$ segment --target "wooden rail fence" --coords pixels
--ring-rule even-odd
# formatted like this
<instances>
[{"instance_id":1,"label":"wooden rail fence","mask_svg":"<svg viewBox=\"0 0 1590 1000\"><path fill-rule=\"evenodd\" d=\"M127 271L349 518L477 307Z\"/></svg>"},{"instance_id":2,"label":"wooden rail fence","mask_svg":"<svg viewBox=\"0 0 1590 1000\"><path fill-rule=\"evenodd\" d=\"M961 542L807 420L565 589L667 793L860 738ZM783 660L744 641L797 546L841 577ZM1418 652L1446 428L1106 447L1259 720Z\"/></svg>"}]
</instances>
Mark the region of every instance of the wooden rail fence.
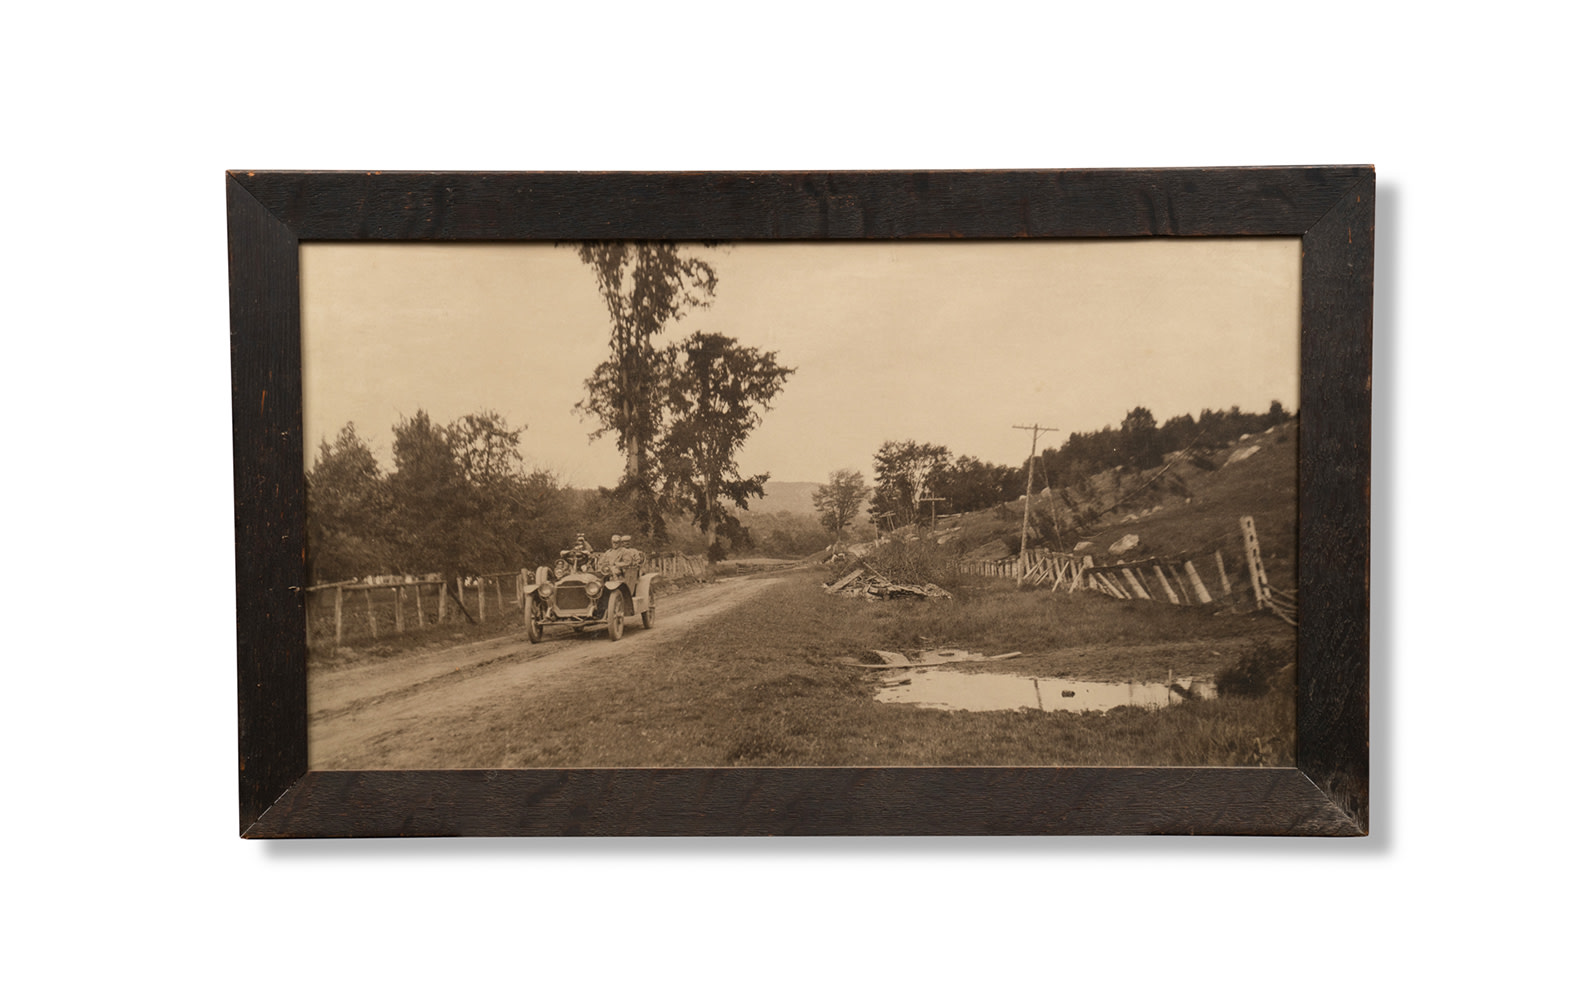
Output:
<instances>
[{"instance_id":1,"label":"wooden rail fence","mask_svg":"<svg viewBox=\"0 0 1590 1000\"><path fill-rule=\"evenodd\" d=\"M1031 550L1022 558L962 561L961 572L1015 580L1019 586L1048 586L1051 592L1090 589L1120 600L1153 600L1178 605L1207 605L1219 599L1235 604L1242 602L1234 588L1223 553L1217 549L1205 553L1096 564L1092 556ZM1297 614L1296 592L1271 587L1263 563L1253 518L1244 515L1239 522L1254 608L1268 610L1295 626ZM1218 598L1198 566L1199 559L1215 572L1208 580L1218 584Z\"/></svg>"},{"instance_id":2,"label":"wooden rail fence","mask_svg":"<svg viewBox=\"0 0 1590 1000\"><path fill-rule=\"evenodd\" d=\"M648 558L644 566L645 572L657 572L668 578L677 579L706 579L709 574L709 565L706 556L656 555Z\"/></svg>"},{"instance_id":3,"label":"wooden rail fence","mask_svg":"<svg viewBox=\"0 0 1590 1000\"><path fill-rule=\"evenodd\" d=\"M375 580L369 583L353 580L312 586L306 589L312 643L323 633L327 634L319 639L341 647L358 617L362 617L373 640L383 634L401 634L410 629L436 626L458 616L479 624L493 615L520 614L527 582L534 580L534 571L525 569L444 580L438 579ZM643 570L678 579L707 577L708 561L700 556L660 555L647 558Z\"/></svg>"},{"instance_id":4,"label":"wooden rail fence","mask_svg":"<svg viewBox=\"0 0 1590 1000\"><path fill-rule=\"evenodd\" d=\"M503 580L517 578L517 572L503 572L448 581L433 579L378 580L374 582L346 581L307 588L311 634L329 609L331 642L340 646L345 640L350 617L362 613L372 638L378 638L386 628L393 634L401 634L410 629L442 624L450 617L461 616L472 621L486 621L492 604L500 615L510 599L517 605L517 589L510 588L509 597L505 600Z\"/></svg>"}]
</instances>

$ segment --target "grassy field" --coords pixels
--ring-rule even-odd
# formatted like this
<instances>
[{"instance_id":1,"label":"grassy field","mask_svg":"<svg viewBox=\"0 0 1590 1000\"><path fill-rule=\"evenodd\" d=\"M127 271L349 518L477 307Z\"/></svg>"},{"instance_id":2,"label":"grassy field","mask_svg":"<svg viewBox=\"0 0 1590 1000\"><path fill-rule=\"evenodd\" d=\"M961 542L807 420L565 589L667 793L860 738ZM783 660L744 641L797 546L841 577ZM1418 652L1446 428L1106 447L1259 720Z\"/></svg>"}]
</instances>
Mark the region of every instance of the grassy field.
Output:
<instances>
[{"instance_id":1,"label":"grassy field","mask_svg":"<svg viewBox=\"0 0 1590 1000\"><path fill-rule=\"evenodd\" d=\"M1045 765L1291 765L1293 754L1293 698L1290 690L1256 699L1227 698L1182 704L1157 711L1131 707L1084 715L1040 711L952 712L875 702L877 672L840 662L873 649L912 650L947 645L990 653L1022 651L1019 660L979 666L1030 676L1163 680L1169 667L1180 676L1211 676L1262 642L1292 642L1290 631L1270 618L1104 598L1095 594L1060 595L1015 591L1007 581L969 581L955 601L870 603L822 594L819 571L799 572L674 643L589 665L578 682L531 702L499 704L484 713L474 734L446 752L463 767L519 767Z\"/></svg>"}]
</instances>

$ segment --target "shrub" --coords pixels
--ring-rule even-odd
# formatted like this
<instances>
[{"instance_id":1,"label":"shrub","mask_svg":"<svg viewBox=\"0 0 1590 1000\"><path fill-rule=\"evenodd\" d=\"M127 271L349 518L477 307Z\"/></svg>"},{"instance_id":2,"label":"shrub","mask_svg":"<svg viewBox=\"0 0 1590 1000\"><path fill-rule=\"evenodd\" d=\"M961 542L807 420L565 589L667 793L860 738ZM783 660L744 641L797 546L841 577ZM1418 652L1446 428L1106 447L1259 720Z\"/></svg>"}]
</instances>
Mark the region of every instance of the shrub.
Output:
<instances>
[{"instance_id":1,"label":"shrub","mask_svg":"<svg viewBox=\"0 0 1590 1000\"><path fill-rule=\"evenodd\" d=\"M1216 689L1220 697L1234 697L1255 698L1260 697L1275 689L1283 673L1292 664L1293 652L1291 647L1278 643L1264 642L1251 647L1240 659L1237 665L1223 669L1216 674Z\"/></svg>"},{"instance_id":2,"label":"shrub","mask_svg":"<svg viewBox=\"0 0 1590 1000\"><path fill-rule=\"evenodd\" d=\"M867 565L894 583L915 585L932 584L947 588L957 584L959 574L958 563L953 553L931 541L921 540L889 540L877 546L863 558Z\"/></svg>"}]
</instances>

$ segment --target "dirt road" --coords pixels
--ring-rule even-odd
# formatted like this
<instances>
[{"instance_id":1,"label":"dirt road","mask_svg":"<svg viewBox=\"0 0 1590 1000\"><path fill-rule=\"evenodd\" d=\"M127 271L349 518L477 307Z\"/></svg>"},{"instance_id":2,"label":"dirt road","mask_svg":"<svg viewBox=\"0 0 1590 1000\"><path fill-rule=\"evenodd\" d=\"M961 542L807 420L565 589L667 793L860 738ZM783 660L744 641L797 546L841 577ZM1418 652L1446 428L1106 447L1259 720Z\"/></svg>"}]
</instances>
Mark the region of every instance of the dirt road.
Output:
<instances>
[{"instance_id":1,"label":"dirt road","mask_svg":"<svg viewBox=\"0 0 1590 1000\"><path fill-rule=\"evenodd\" d=\"M667 643L779 581L778 575L727 579L659 601L656 628L644 631L633 617L621 641L610 641L604 628L575 636L568 628L549 629L541 645L531 645L523 633L449 649L313 670L309 674L309 767L314 770L446 768L451 765L432 748L469 727L482 708L509 699L531 698L577 679L579 666Z\"/></svg>"}]
</instances>

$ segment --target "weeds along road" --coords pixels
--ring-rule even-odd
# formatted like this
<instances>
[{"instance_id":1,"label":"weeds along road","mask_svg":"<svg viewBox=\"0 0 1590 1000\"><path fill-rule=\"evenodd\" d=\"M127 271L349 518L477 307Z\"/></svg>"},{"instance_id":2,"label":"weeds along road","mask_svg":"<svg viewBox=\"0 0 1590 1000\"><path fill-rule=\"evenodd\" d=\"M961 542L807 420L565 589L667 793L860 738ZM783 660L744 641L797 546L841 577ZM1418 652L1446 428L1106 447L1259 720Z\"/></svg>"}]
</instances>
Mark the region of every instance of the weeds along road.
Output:
<instances>
[{"instance_id":1,"label":"weeds along road","mask_svg":"<svg viewBox=\"0 0 1590 1000\"><path fill-rule=\"evenodd\" d=\"M640 629L638 618L631 618L621 640L609 641L604 628L576 635L568 628L550 628L540 645L531 645L523 632L459 647L312 670L308 679L309 731L309 766L311 770L428 769L458 766L440 755L437 748L470 731L483 709L510 699L531 698L577 679L581 665L667 644L782 580L780 575L734 577L659 600L656 627Z\"/></svg>"}]
</instances>

